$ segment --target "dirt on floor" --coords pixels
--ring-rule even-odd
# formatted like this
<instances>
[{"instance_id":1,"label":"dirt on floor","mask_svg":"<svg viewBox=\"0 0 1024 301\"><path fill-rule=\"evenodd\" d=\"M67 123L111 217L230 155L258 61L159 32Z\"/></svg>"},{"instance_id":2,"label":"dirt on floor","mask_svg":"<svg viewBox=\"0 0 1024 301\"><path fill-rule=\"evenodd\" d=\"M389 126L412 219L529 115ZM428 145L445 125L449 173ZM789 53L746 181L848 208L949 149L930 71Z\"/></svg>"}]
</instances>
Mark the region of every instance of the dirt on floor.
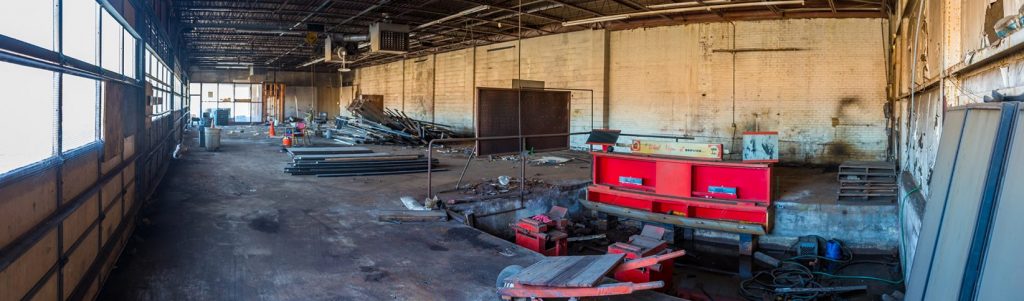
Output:
<instances>
[{"instance_id":1,"label":"dirt on floor","mask_svg":"<svg viewBox=\"0 0 1024 301\"><path fill-rule=\"evenodd\" d=\"M415 223L378 223L374 211L403 209L401 196L426 197L426 174L336 178L319 178L312 176L293 176L282 172L289 159L277 139L266 138L260 127L229 127L224 129L221 150L212 153L199 148L194 138L184 158L175 161L161 186L140 212L140 224L104 287L99 300L496 300L495 278L504 267L514 264L526 266L541 259L540 255L478 230L453 222ZM477 158L465 174L471 183L519 173L520 167L517 161ZM560 165L528 167L529 177L551 183L588 176L587 162L579 161ZM449 170L434 175L435 188L454 187L467 158L462 152L440 153L439 159ZM368 146L376 151L397 154L425 154L423 147L387 146ZM671 300L663 294L638 294L630 298L615 299Z\"/></svg>"}]
</instances>

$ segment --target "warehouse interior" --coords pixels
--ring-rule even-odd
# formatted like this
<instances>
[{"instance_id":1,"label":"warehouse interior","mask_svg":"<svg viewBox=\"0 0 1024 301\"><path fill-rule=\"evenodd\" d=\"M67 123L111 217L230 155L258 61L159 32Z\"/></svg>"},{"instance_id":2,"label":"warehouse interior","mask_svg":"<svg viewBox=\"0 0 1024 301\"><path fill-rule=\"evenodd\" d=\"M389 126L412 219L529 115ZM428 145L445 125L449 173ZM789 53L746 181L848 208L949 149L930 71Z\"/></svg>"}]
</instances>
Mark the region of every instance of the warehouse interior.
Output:
<instances>
[{"instance_id":1,"label":"warehouse interior","mask_svg":"<svg viewBox=\"0 0 1024 301\"><path fill-rule=\"evenodd\" d=\"M0 13L0 102L13 132L0 144L0 300L1016 300L1017 272L1024 269L1015 230L1022 228L1024 160L1024 0L43 0L9 2Z\"/></svg>"}]
</instances>

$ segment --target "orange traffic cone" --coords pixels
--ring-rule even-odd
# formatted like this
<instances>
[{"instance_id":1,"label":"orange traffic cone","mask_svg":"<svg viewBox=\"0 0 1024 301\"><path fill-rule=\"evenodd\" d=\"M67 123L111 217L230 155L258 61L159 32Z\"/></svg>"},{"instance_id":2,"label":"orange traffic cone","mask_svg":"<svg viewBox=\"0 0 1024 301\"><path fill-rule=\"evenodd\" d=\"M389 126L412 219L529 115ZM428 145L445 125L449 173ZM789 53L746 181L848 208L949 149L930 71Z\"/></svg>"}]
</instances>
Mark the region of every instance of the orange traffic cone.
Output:
<instances>
[{"instance_id":1,"label":"orange traffic cone","mask_svg":"<svg viewBox=\"0 0 1024 301\"><path fill-rule=\"evenodd\" d=\"M268 135L269 137L273 137L276 136L275 129L274 125L272 123L269 127Z\"/></svg>"},{"instance_id":2,"label":"orange traffic cone","mask_svg":"<svg viewBox=\"0 0 1024 301\"><path fill-rule=\"evenodd\" d=\"M292 142L290 138L291 137L286 136L282 139L282 143L283 147L290 147L292 146Z\"/></svg>"}]
</instances>

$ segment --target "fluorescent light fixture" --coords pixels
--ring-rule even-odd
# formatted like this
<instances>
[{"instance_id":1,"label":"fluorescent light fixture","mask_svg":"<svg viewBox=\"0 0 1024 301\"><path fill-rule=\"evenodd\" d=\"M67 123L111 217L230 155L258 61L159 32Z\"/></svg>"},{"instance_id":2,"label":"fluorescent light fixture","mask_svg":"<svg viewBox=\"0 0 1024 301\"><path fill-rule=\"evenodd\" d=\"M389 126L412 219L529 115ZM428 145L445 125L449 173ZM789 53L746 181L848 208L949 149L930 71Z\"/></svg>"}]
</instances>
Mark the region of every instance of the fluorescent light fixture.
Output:
<instances>
[{"instance_id":1,"label":"fluorescent light fixture","mask_svg":"<svg viewBox=\"0 0 1024 301\"><path fill-rule=\"evenodd\" d=\"M688 7L702 5L719 4L730 3L732 0L709 0L707 1L698 2L696 1L692 2L688 2L670 3L664 4L648 5L647 8L654 9L679 8L677 7Z\"/></svg>"},{"instance_id":2,"label":"fluorescent light fixture","mask_svg":"<svg viewBox=\"0 0 1024 301\"><path fill-rule=\"evenodd\" d=\"M628 14L623 14L621 15L615 15L607 16L578 20L563 22L562 25L565 26L572 26L604 22L614 21L627 19L632 16Z\"/></svg>"},{"instance_id":3,"label":"fluorescent light fixture","mask_svg":"<svg viewBox=\"0 0 1024 301\"><path fill-rule=\"evenodd\" d=\"M665 14L681 13L699 11L710 11L716 9L721 9L743 7L763 6L784 5L797 4L802 5L806 4L804 0L787 0L783 1L748 2L740 3L734 3L714 5L690 7L686 7L658 10L630 13L585 19L563 22L562 26L571 26L627 19L635 17Z\"/></svg>"},{"instance_id":4,"label":"fluorescent light fixture","mask_svg":"<svg viewBox=\"0 0 1024 301\"><path fill-rule=\"evenodd\" d=\"M303 63L305 64L300 65L300 67L304 67L308 66L321 62L322 62L326 59L324 57L320 57L320 58L313 60L309 62Z\"/></svg>"},{"instance_id":5,"label":"fluorescent light fixture","mask_svg":"<svg viewBox=\"0 0 1024 301\"><path fill-rule=\"evenodd\" d=\"M414 28L415 30L421 29L438 24L460 17L474 13L489 9L491 7L487 5L481 5L476 7L468 9L446 17L420 25Z\"/></svg>"},{"instance_id":6,"label":"fluorescent light fixture","mask_svg":"<svg viewBox=\"0 0 1024 301\"><path fill-rule=\"evenodd\" d=\"M346 67L343 67L338 69L339 72L349 72L353 71L351 69Z\"/></svg>"}]
</instances>

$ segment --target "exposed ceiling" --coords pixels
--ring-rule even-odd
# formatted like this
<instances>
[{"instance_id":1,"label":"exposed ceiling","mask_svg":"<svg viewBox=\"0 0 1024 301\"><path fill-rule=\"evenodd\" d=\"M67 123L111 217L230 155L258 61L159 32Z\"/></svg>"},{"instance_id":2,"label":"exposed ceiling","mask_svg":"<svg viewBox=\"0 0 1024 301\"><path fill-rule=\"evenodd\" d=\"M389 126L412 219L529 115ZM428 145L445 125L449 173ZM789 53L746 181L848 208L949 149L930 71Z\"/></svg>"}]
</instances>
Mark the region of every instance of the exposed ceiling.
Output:
<instances>
[{"instance_id":1,"label":"exposed ceiling","mask_svg":"<svg viewBox=\"0 0 1024 301\"><path fill-rule=\"evenodd\" d=\"M377 22L407 24L413 27L409 53L403 55L363 53L346 57L353 67L372 65L424 54L548 34L598 27L616 28L710 21L815 17L881 17L889 0L805 0L803 4L782 0L545 0L474 1L464 0L369 0L349 1L327 0L223 0L219 1L173 0L174 15L180 20L183 43L190 65L199 68L259 68L289 70L311 70L305 63L323 56L324 32L345 35L366 34L370 24ZM566 22L604 17L615 19L624 14L632 14L628 19L564 26ZM310 26L323 26L323 30L314 29L319 39L311 45L306 39ZM339 65L319 63L310 65L320 71L334 71ZM458 13L486 4L486 9L468 14ZM658 12L658 10L685 8L683 12ZM772 6L757 2L781 3ZM422 28L415 27L429 23L434 23Z\"/></svg>"}]
</instances>

